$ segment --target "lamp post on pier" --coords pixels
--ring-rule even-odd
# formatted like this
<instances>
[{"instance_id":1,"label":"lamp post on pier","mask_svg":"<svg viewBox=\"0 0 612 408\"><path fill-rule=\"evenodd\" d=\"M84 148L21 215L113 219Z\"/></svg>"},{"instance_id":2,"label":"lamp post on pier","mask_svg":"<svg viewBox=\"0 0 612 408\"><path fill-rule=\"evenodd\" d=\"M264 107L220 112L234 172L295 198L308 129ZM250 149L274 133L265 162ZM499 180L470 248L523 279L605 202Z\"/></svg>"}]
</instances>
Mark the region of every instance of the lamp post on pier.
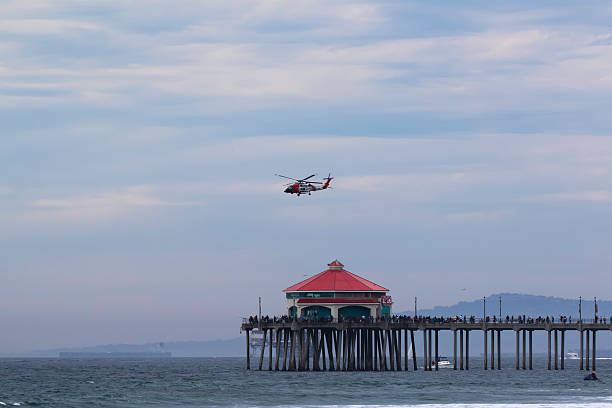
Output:
<instances>
[{"instance_id":1,"label":"lamp post on pier","mask_svg":"<svg viewBox=\"0 0 612 408\"><path fill-rule=\"evenodd\" d=\"M486 321L486 296L483 296L483 322Z\"/></svg>"}]
</instances>

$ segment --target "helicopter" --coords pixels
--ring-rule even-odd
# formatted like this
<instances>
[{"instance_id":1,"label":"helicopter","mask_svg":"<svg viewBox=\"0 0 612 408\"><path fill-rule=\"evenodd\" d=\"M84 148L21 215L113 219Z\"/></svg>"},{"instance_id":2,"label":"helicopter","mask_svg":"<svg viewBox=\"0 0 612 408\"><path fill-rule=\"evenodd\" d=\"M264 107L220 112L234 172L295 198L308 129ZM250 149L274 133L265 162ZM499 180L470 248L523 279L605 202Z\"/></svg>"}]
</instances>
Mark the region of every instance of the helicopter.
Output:
<instances>
[{"instance_id":1,"label":"helicopter","mask_svg":"<svg viewBox=\"0 0 612 408\"><path fill-rule=\"evenodd\" d=\"M286 184L287 187L284 191L285 193L301 195L302 194L306 194L311 195L311 192L315 191L324 190L330 188L329 185L332 179L331 174L328 174L328 177L323 179L324 181L320 182L312 181L306 181L317 175L315 174L311 175L302 179L297 179L278 174L275 174L276 176L296 181L293 183ZM316 184L322 185L317 187Z\"/></svg>"}]
</instances>

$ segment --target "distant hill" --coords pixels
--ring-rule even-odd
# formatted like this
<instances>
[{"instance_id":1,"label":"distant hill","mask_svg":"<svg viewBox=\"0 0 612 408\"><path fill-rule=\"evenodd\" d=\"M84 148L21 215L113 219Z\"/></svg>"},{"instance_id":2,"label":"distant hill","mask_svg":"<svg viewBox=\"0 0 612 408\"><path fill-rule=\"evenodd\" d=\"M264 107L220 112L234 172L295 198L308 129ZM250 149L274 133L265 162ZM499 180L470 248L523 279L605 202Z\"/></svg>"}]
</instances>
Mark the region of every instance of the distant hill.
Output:
<instances>
[{"instance_id":1,"label":"distant hill","mask_svg":"<svg viewBox=\"0 0 612 408\"><path fill-rule=\"evenodd\" d=\"M542 316L557 316L561 315L570 316L574 319L578 317L578 299L572 299L522 294L500 293L491 295L486 297L486 312L488 316L499 315L499 297L502 301L502 316L511 315L525 315L533 317ZM431 309L423 309L417 311L419 315L430 316L468 316L473 315L480 318L483 314L483 299L476 300L467 302L463 301L450 306L437 306ZM612 315L612 301L598 300L598 315L608 317ZM582 301L582 319L593 318L594 312L594 303L592 299ZM395 312L401 314L414 315L414 310Z\"/></svg>"}]
</instances>

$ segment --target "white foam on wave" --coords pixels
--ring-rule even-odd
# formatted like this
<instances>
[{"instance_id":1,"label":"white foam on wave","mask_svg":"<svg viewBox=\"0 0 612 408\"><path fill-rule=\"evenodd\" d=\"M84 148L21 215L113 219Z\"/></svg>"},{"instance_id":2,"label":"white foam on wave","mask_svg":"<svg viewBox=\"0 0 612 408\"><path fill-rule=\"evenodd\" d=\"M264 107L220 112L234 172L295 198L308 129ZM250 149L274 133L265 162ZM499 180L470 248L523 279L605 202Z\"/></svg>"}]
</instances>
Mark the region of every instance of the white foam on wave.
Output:
<instances>
[{"instance_id":1,"label":"white foam on wave","mask_svg":"<svg viewBox=\"0 0 612 408\"><path fill-rule=\"evenodd\" d=\"M8 405L7 404L1 401L0 400L0 405L4 406Z\"/></svg>"},{"instance_id":2,"label":"white foam on wave","mask_svg":"<svg viewBox=\"0 0 612 408\"><path fill-rule=\"evenodd\" d=\"M570 403L564 402L556 403L552 402L540 403L489 403L485 404L481 403L461 403L417 404L403 404L383 405L305 405L299 407L306 408L611 408L610 400L612 397L602 397L603 401L601 400L594 402L574 402ZM294 408L297 406L290 406Z\"/></svg>"}]
</instances>

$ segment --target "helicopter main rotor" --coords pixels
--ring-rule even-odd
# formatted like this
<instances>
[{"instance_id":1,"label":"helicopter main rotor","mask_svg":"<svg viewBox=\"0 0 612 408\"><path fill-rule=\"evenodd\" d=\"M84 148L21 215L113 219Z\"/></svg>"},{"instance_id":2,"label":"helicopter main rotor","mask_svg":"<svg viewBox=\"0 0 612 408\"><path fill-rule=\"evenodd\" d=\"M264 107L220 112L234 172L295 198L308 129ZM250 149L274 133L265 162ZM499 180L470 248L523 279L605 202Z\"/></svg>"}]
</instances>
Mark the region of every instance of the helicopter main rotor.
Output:
<instances>
[{"instance_id":1,"label":"helicopter main rotor","mask_svg":"<svg viewBox=\"0 0 612 408\"><path fill-rule=\"evenodd\" d=\"M309 179L317 175L315 174L313 174L309 176L302 179L297 179L279 174L275 174L276 176L284 178L293 180L299 183L318 184L322 184L321 182L307 181Z\"/></svg>"}]
</instances>

